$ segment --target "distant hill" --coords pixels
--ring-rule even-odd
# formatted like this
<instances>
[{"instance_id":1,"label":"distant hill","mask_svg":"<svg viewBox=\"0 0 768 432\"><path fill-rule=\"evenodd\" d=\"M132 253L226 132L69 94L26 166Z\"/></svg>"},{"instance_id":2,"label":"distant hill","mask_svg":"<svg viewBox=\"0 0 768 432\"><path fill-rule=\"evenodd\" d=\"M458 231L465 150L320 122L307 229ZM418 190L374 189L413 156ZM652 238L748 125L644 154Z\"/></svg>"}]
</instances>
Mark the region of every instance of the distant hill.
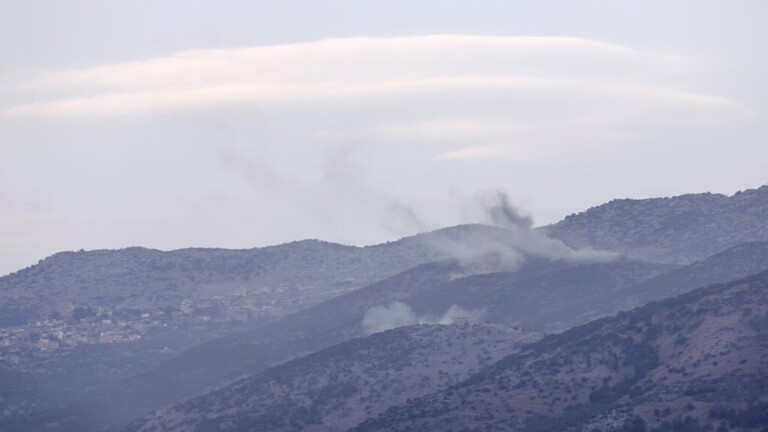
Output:
<instances>
[{"instance_id":1,"label":"distant hill","mask_svg":"<svg viewBox=\"0 0 768 432\"><path fill-rule=\"evenodd\" d=\"M5 389L0 390L0 430L40 417L37 413L68 404L95 389L151 369L182 351L222 335L253 328L442 256L440 252L426 245L417 237L381 245L359 248L318 241L301 241L278 246L246 250L190 249L167 252L142 248L58 253L28 268L0 278L0 376L4 376Z\"/></svg>"},{"instance_id":2,"label":"distant hill","mask_svg":"<svg viewBox=\"0 0 768 432\"><path fill-rule=\"evenodd\" d=\"M455 260L465 267L477 267L476 271L497 271L499 267L512 267L525 256L548 255L547 250L527 252L531 243L554 243L542 235L533 239L509 229L484 225L459 225L373 246L356 247L315 240L305 240L269 247L237 250L196 248L165 251L136 247L114 250L61 252L42 260L37 264L0 278L0 327L26 324L36 320L77 318L78 310L82 316L104 312L154 313L197 312L212 318L231 319L234 311L226 309L233 302L252 306L240 319L274 319L368 285L422 264L447 259ZM533 233L523 229L522 234ZM562 250L571 251L558 244Z\"/></svg>"},{"instance_id":3,"label":"distant hill","mask_svg":"<svg viewBox=\"0 0 768 432\"><path fill-rule=\"evenodd\" d=\"M203 299L244 298L270 306L252 311L256 317L278 317L393 275L420 264L442 258L440 253L411 238L370 247L354 247L319 241L309 240L262 248L239 250L213 249L186 249L167 252L136 247L124 249L57 253L28 268L0 278L0 310L7 325L45 318L68 307L126 309L148 312L165 309L178 310L186 300L194 307L195 302Z\"/></svg>"},{"instance_id":4,"label":"distant hill","mask_svg":"<svg viewBox=\"0 0 768 432\"><path fill-rule=\"evenodd\" d=\"M29 423L22 423L19 430L37 430L43 428L50 431L111 430L157 409L203 393L244 375L257 373L281 363L351 339L362 335L362 317L371 300L377 305L379 299L386 301L402 292L408 292L419 287L429 287L449 280L461 268L450 262L437 262L423 265L360 290L338 297L248 332L235 334L208 342L170 359L153 369L85 394L83 399L56 411L41 412L32 416Z\"/></svg>"},{"instance_id":5,"label":"distant hill","mask_svg":"<svg viewBox=\"0 0 768 432\"><path fill-rule=\"evenodd\" d=\"M635 307L653 301L685 293L696 288L718 283L723 283L742 278L768 270L768 241L757 241L743 244L727 249L715 255L675 270L647 279L632 287L628 288L625 294L627 302Z\"/></svg>"},{"instance_id":6,"label":"distant hill","mask_svg":"<svg viewBox=\"0 0 768 432\"><path fill-rule=\"evenodd\" d=\"M587 431L729 431L761 431L768 425L768 271L742 280L697 290L675 298L650 304L612 318L605 318L541 340L510 356L449 389L410 401L362 424L352 430L356 432L387 431Z\"/></svg>"},{"instance_id":7,"label":"distant hill","mask_svg":"<svg viewBox=\"0 0 768 432\"><path fill-rule=\"evenodd\" d=\"M15 385L6 392L15 396L0 400L0 427L48 418L39 411L49 412L94 392L98 407L126 391L128 396L114 404L122 410L152 408L178 399L156 399L154 390L186 397L254 365L259 369L360 335L360 320L367 308L406 296L418 285L423 290L431 286L426 275L402 278L371 286L364 294L314 309L310 306L355 290L359 284L405 270L426 261L461 256L462 264L438 263L440 282L475 272L516 265L522 256L509 243L519 234L502 228L480 225L465 225L431 232L380 245L360 248L315 241L297 242L279 246L250 250L193 249L168 252L136 248L113 251L71 252L58 254L32 267L0 279L0 311L9 335L7 348L0 346L0 374L7 359ZM161 364L184 350L224 334L258 328L293 311L311 310L315 312L297 314L268 330L291 340L289 344L259 337L241 347L216 347L204 355L193 354L207 349L193 350L186 358L196 358L188 364L200 366L194 380L185 375L185 361ZM137 396L129 390L135 387L121 380L134 375L139 387L148 393ZM338 332L328 325L346 319ZM111 384L120 381L120 391L115 392ZM160 383L168 383L169 390L162 390ZM155 368L155 374L141 375Z\"/></svg>"},{"instance_id":8,"label":"distant hill","mask_svg":"<svg viewBox=\"0 0 768 432\"><path fill-rule=\"evenodd\" d=\"M531 259L514 272L499 272L459 277L432 287L423 287L397 299L407 304L419 315L440 316L452 306L467 311L479 311L475 319L485 322L508 325L545 333L559 332L591 320L631 309L649 302L671 297L700 287L742 278L768 269L768 242L750 242L723 251L713 256L683 267L655 264L623 258L619 258L609 262L582 262L541 260Z\"/></svg>"},{"instance_id":9,"label":"distant hill","mask_svg":"<svg viewBox=\"0 0 768 432\"><path fill-rule=\"evenodd\" d=\"M277 246L240 250L212 249L186 249L167 252L136 247L125 249L58 253L30 267L0 278L0 328L58 316L71 317L75 309L95 313L101 308L146 312L190 308L206 309L208 314L231 312L220 305L244 299L258 306L242 317L273 319L389 277L418 265L442 259L504 259L505 248L516 242L524 245L529 239L518 239L510 230L480 225L465 225L405 238L394 242L360 248L313 240L300 241ZM689 264L743 243L768 239L768 185L732 195L696 194L641 200L616 200L569 217L544 229L547 234L575 248L590 248L614 251L637 259L676 264Z\"/></svg>"},{"instance_id":10,"label":"distant hill","mask_svg":"<svg viewBox=\"0 0 768 432\"><path fill-rule=\"evenodd\" d=\"M0 375L5 386L0 392L0 431L41 416L37 413L68 404L95 389L145 371L189 348L222 335L253 328L397 273L442 255L416 237L381 245L361 248L316 241L301 241L278 246L246 250L190 249L167 252L142 248L58 253L31 267L0 278Z\"/></svg>"},{"instance_id":11,"label":"distant hill","mask_svg":"<svg viewBox=\"0 0 768 432\"><path fill-rule=\"evenodd\" d=\"M668 198L634 199L619 199L567 217L563 220L545 228L548 235L561 240L572 247L589 247L614 251L638 259L677 264L687 264L707 257L733 246L752 241L768 241L768 185L755 189L746 190L730 196L709 193L684 195Z\"/></svg>"},{"instance_id":12,"label":"distant hill","mask_svg":"<svg viewBox=\"0 0 768 432\"><path fill-rule=\"evenodd\" d=\"M593 319L637 306L628 300L628 292L633 292L633 287L641 281L661 275L678 267L674 266L649 263L623 258L608 262L570 262L566 261L530 262L515 272L503 272L475 275L455 279L439 286L417 292L405 301L421 314L440 314L452 307L457 306L463 310L480 311L478 319L484 322L509 325L544 333L558 332Z\"/></svg>"},{"instance_id":13,"label":"distant hill","mask_svg":"<svg viewBox=\"0 0 768 432\"><path fill-rule=\"evenodd\" d=\"M257 373L289 359L299 357L329 346L365 335L364 316L371 308L390 305L392 301L409 303L421 294L439 292L441 288L462 281L463 268L450 260L425 264L369 286L338 297L281 319L256 330L218 339L192 349L143 374L123 380L97 391L86 398L77 409L66 409L67 415L74 417L72 429L63 422L61 430L76 430L86 423L92 429L122 422L205 391L243 375ZM576 274L593 263L575 263L532 258L521 265L517 272L501 274L510 283L516 278L533 278L537 275L545 280L551 272L566 272L558 279L559 283L568 283L567 268ZM670 266L617 262L607 274L612 275L593 287L595 293L622 279L626 285L668 270ZM422 308L420 302L413 302L415 315L431 315L430 310ZM564 310L560 319L567 319L573 314L582 312L583 308L576 307ZM447 312L436 301L435 314L438 318ZM516 319L536 316L536 309L531 309L527 315ZM639 273L638 268L646 269Z\"/></svg>"}]
</instances>

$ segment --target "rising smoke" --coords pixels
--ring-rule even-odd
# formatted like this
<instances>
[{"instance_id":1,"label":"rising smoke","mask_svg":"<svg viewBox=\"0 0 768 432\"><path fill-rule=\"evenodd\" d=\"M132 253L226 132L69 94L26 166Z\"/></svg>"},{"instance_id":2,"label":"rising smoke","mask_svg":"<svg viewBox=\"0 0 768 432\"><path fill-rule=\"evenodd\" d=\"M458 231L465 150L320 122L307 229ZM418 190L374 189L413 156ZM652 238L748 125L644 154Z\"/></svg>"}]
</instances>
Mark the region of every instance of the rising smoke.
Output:
<instances>
[{"instance_id":1,"label":"rising smoke","mask_svg":"<svg viewBox=\"0 0 768 432\"><path fill-rule=\"evenodd\" d=\"M531 217L523 214L516 208L510 204L508 196L505 192L499 191L492 195L478 195L474 203L481 213L485 226L475 226L458 232L447 230L437 232L426 240L429 246L440 253L451 258L464 267L476 268L486 271L513 271L529 257L545 258L552 260L583 261L609 261L617 257L615 253L590 249L573 249L558 240L547 237L543 230L533 229L533 221Z\"/></svg>"},{"instance_id":2,"label":"rising smoke","mask_svg":"<svg viewBox=\"0 0 768 432\"><path fill-rule=\"evenodd\" d=\"M362 323L363 331L366 335L405 326L419 324L436 324L447 325L463 321L478 321L482 315L482 311L468 311L456 305L451 306L443 315L439 317L426 315L422 316L417 315L407 304L400 302L393 302L388 306L376 306L369 309L365 314Z\"/></svg>"},{"instance_id":3,"label":"rising smoke","mask_svg":"<svg viewBox=\"0 0 768 432\"><path fill-rule=\"evenodd\" d=\"M509 203L508 195L502 191L497 191L495 195L495 200L490 204L485 204L485 211L491 224L497 226L510 229L519 229L530 230L533 226L533 221L531 217L527 215L521 215L519 211Z\"/></svg>"},{"instance_id":4,"label":"rising smoke","mask_svg":"<svg viewBox=\"0 0 768 432\"><path fill-rule=\"evenodd\" d=\"M439 255L451 258L464 268L466 273L502 271L513 271L528 258L533 257L553 260L606 262L617 257L615 253L590 249L573 249L558 240L547 237L543 231L533 228L533 220L510 204L507 194L502 191L491 195L476 196L475 205L482 215L483 225L465 225L432 232L422 237L426 245ZM418 315L404 302L393 302L386 306L374 306L365 313L362 323L364 334L370 334L404 326L419 324L450 324L460 321L480 321L484 311L466 310L454 304L441 316Z\"/></svg>"}]
</instances>

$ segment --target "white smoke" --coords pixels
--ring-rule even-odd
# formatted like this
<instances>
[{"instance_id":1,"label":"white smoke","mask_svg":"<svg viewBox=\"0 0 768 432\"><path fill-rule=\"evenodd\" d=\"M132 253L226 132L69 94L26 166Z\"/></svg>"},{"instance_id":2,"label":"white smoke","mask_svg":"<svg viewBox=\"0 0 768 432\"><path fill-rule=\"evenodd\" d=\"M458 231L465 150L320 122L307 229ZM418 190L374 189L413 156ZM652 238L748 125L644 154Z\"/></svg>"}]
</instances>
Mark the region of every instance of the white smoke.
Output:
<instances>
[{"instance_id":1,"label":"white smoke","mask_svg":"<svg viewBox=\"0 0 768 432\"><path fill-rule=\"evenodd\" d=\"M369 309L365 314L362 323L365 334L369 334L383 331L403 326L411 325L419 323L418 319L409 306L400 302L394 302L387 306L376 306Z\"/></svg>"},{"instance_id":2,"label":"white smoke","mask_svg":"<svg viewBox=\"0 0 768 432\"><path fill-rule=\"evenodd\" d=\"M531 217L523 214L510 204L506 192L500 191L492 195L480 195L475 198L475 209L479 211L483 222L497 228L468 230L450 235L435 235L428 240L430 247L451 258L464 267L472 267L487 271L513 271L528 257L547 258L553 260L584 261L596 261L601 262L613 260L618 255L612 252L589 249L573 249L558 240L547 237L541 230L533 229L533 221Z\"/></svg>"},{"instance_id":3,"label":"white smoke","mask_svg":"<svg viewBox=\"0 0 768 432\"><path fill-rule=\"evenodd\" d=\"M447 325L462 321L478 321L482 315L482 311L468 311L456 305L451 306L441 317L427 316L417 316L407 304L400 302L393 302L388 306L376 306L369 309L365 314L362 321L363 331L366 335L405 326L420 324L436 324Z\"/></svg>"}]
</instances>

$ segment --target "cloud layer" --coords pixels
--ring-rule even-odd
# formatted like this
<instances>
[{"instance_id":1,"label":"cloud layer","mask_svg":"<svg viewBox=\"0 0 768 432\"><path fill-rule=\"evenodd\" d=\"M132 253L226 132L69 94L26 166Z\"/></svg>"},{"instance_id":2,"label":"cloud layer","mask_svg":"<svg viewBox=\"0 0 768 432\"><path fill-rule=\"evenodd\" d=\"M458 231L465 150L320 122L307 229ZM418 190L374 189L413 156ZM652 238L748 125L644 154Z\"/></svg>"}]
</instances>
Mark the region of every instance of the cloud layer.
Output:
<instances>
[{"instance_id":1,"label":"cloud layer","mask_svg":"<svg viewBox=\"0 0 768 432\"><path fill-rule=\"evenodd\" d=\"M511 37L460 35L435 35L403 37L331 39L282 45L224 49L194 49L150 60L55 72L12 85L16 103L4 107L3 116L48 116L82 118L212 112L218 109L243 107L278 116L288 129L299 128L308 141L378 139L402 144L414 141L438 143L435 156L446 159L479 159L503 156L524 160L544 158L568 148L581 148L613 142L634 129L653 126L742 121L752 116L750 110L725 98L693 92L679 83L688 81L695 64L685 59L643 52L623 46L591 40L563 37ZM306 118L322 110L320 118L305 123Z\"/></svg>"}]
</instances>

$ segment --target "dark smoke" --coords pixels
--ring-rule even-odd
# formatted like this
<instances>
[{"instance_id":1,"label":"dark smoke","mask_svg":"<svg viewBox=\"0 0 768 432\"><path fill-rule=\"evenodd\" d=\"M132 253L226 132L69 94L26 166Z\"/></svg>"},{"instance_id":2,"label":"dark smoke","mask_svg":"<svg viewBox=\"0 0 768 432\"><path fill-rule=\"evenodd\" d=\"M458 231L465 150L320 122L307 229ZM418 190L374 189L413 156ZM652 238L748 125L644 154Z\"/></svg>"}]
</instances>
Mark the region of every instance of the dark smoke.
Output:
<instances>
[{"instance_id":1,"label":"dark smoke","mask_svg":"<svg viewBox=\"0 0 768 432\"><path fill-rule=\"evenodd\" d=\"M492 225L510 229L519 229L530 230L533 226L533 221L531 217L521 215L519 211L509 203L509 199L507 193L499 190L496 194L496 202L485 210Z\"/></svg>"}]
</instances>

